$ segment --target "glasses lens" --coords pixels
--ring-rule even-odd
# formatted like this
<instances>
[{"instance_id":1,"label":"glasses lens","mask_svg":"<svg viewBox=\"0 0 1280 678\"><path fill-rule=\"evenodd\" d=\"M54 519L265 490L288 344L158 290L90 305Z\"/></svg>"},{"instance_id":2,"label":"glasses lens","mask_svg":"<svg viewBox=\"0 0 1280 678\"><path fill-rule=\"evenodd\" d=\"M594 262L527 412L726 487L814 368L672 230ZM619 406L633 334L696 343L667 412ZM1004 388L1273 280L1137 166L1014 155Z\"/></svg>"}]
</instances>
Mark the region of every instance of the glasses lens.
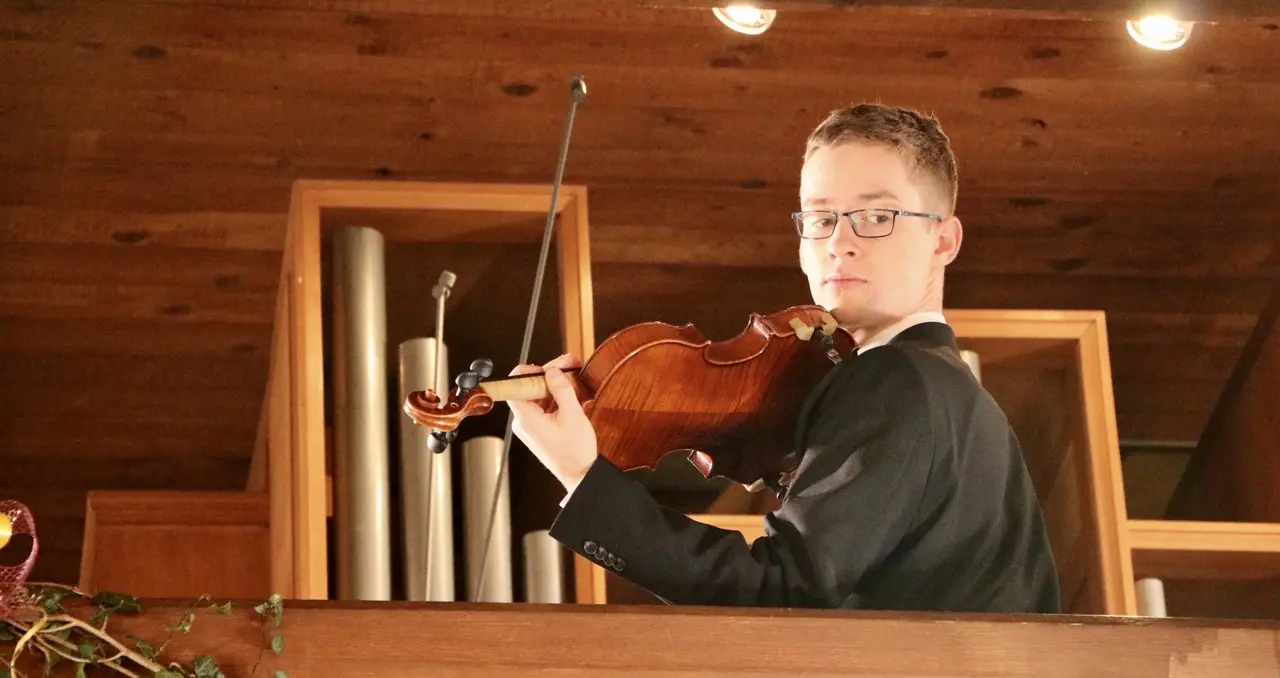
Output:
<instances>
[{"instance_id":1,"label":"glasses lens","mask_svg":"<svg viewBox=\"0 0 1280 678\"><path fill-rule=\"evenodd\" d=\"M835 213L824 211L806 211L800 213L796 219L797 227L802 238L824 238L831 234L836 224L838 218Z\"/></svg>"},{"instance_id":2,"label":"glasses lens","mask_svg":"<svg viewBox=\"0 0 1280 678\"><path fill-rule=\"evenodd\" d=\"M855 231L864 238L886 237L892 230L895 216L892 211L886 210L869 209L852 216L855 221Z\"/></svg>"}]
</instances>

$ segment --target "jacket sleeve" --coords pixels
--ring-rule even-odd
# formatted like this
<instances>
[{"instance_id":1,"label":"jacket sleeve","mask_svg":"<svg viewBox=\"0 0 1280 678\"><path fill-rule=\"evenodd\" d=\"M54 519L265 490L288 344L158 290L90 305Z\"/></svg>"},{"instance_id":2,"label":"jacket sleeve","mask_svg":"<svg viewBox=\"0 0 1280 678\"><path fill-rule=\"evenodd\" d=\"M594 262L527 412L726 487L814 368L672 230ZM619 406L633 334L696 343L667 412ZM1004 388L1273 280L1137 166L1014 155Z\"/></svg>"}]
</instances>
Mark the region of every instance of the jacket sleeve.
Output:
<instances>
[{"instance_id":1,"label":"jacket sleeve","mask_svg":"<svg viewBox=\"0 0 1280 678\"><path fill-rule=\"evenodd\" d=\"M673 604L830 607L846 606L862 580L905 537L918 515L935 450L926 394L920 376L896 348L886 347L865 353L850 378L835 380L818 404L805 453L782 507L764 518L765 536L749 544L740 532L709 526L658 504L646 489L601 456L565 503L551 529L551 535L566 546Z\"/></svg>"}]
</instances>

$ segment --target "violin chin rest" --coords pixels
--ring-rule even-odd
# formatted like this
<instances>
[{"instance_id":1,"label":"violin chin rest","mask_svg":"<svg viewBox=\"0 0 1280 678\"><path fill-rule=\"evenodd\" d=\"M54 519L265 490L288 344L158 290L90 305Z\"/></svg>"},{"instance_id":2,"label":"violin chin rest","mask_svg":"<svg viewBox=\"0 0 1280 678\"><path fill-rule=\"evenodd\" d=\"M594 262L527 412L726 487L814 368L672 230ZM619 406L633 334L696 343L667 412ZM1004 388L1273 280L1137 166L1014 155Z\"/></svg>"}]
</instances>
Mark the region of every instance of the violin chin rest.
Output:
<instances>
[{"instance_id":1,"label":"violin chin rest","mask_svg":"<svg viewBox=\"0 0 1280 678\"><path fill-rule=\"evenodd\" d=\"M790 319L789 323L798 338L803 341L809 341L813 334L814 328L806 324L799 318L794 317Z\"/></svg>"},{"instance_id":2,"label":"violin chin rest","mask_svg":"<svg viewBox=\"0 0 1280 678\"><path fill-rule=\"evenodd\" d=\"M838 328L838 324L833 315L828 312L824 312L820 315L823 319L823 331L828 336L833 336Z\"/></svg>"}]
</instances>

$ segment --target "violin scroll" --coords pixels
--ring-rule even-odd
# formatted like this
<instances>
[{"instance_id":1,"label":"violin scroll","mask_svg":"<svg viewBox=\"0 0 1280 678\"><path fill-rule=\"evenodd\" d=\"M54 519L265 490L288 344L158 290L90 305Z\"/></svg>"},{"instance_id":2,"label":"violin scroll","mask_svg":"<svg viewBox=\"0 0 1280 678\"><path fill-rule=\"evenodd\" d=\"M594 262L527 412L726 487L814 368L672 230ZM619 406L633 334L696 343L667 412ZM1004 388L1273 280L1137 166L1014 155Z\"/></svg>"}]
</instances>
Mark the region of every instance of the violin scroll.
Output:
<instances>
[{"instance_id":1,"label":"violin scroll","mask_svg":"<svg viewBox=\"0 0 1280 678\"><path fill-rule=\"evenodd\" d=\"M427 445L432 452L442 453L457 436L456 428L468 417L486 414L492 409L495 400L483 390L477 389L481 381L492 375L493 362L485 357L472 362L469 370L461 373L455 379L456 389L447 402L443 403L438 395L431 389L409 393L402 408L405 414L417 425L433 429Z\"/></svg>"}]
</instances>

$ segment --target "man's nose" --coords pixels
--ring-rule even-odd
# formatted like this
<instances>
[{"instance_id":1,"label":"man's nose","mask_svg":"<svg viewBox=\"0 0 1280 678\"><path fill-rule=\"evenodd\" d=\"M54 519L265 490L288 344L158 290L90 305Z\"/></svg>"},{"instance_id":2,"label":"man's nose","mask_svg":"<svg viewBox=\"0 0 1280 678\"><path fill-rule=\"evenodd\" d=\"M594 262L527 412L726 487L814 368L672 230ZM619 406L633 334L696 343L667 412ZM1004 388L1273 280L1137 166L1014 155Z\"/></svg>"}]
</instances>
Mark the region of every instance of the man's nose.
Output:
<instances>
[{"instance_id":1,"label":"man's nose","mask_svg":"<svg viewBox=\"0 0 1280 678\"><path fill-rule=\"evenodd\" d=\"M856 235L850 215L841 215L838 219L833 232L828 239L828 254L834 257L854 255L860 254L862 245L860 237Z\"/></svg>"}]
</instances>

